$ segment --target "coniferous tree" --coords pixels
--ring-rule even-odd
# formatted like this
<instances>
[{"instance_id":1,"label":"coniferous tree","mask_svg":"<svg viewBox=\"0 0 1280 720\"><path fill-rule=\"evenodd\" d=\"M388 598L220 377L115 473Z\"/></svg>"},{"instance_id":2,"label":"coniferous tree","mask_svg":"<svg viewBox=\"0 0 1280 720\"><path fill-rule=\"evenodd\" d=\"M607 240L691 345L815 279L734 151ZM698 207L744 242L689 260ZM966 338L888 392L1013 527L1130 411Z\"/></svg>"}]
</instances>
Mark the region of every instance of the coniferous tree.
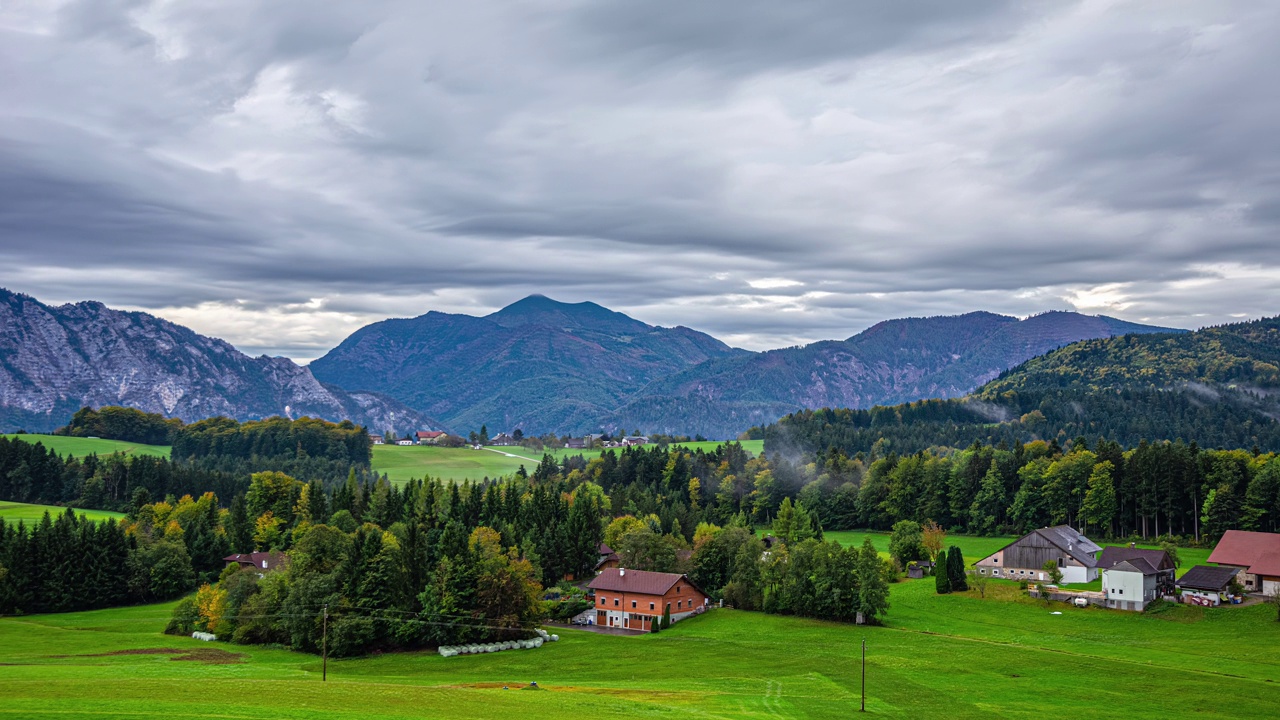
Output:
<instances>
[{"instance_id":1,"label":"coniferous tree","mask_svg":"<svg viewBox=\"0 0 1280 720\"><path fill-rule=\"evenodd\" d=\"M935 578L935 585L937 594L947 594L952 592L952 588L948 563L948 553L945 551L940 551L935 562L934 574Z\"/></svg>"},{"instance_id":2,"label":"coniferous tree","mask_svg":"<svg viewBox=\"0 0 1280 720\"><path fill-rule=\"evenodd\" d=\"M963 557L959 547L953 545L949 549L946 561L946 574L948 575L949 583L953 591L966 591L968 588Z\"/></svg>"}]
</instances>

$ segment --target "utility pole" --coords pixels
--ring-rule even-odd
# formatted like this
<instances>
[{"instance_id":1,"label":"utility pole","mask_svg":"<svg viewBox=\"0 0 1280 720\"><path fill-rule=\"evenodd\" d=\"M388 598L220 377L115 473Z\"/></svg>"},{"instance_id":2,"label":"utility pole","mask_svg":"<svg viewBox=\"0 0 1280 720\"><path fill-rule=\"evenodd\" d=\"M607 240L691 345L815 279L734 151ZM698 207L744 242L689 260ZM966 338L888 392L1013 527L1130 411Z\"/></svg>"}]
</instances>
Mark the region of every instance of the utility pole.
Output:
<instances>
[{"instance_id":1,"label":"utility pole","mask_svg":"<svg viewBox=\"0 0 1280 720\"><path fill-rule=\"evenodd\" d=\"M328 607L326 603L323 610L322 650L322 681L327 681L327 629Z\"/></svg>"},{"instance_id":2,"label":"utility pole","mask_svg":"<svg viewBox=\"0 0 1280 720\"><path fill-rule=\"evenodd\" d=\"M861 702L861 707L860 712L865 712L866 682L866 641L864 637L862 641L862 679Z\"/></svg>"}]
</instances>

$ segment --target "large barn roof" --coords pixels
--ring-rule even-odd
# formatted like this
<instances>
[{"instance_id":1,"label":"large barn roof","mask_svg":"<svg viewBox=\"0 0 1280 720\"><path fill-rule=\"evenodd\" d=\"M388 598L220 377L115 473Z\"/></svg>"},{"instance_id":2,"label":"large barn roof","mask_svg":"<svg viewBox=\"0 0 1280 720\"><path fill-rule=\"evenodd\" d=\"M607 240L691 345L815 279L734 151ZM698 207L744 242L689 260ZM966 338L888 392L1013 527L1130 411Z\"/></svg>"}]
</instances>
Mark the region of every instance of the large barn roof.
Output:
<instances>
[{"instance_id":1,"label":"large barn roof","mask_svg":"<svg viewBox=\"0 0 1280 720\"><path fill-rule=\"evenodd\" d=\"M701 593L700 588L685 576L677 573L664 573L618 568L610 568L603 571L588 584L589 589L652 595L663 595L682 579Z\"/></svg>"}]
</instances>

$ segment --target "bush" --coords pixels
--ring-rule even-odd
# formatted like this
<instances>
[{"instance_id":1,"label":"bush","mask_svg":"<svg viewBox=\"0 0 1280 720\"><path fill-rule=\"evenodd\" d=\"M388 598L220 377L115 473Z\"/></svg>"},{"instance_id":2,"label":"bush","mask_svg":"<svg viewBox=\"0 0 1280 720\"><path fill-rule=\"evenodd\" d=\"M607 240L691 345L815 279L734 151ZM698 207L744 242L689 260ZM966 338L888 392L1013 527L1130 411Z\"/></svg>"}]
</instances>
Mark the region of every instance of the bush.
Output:
<instances>
[{"instance_id":1,"label":"bush","mask_svg":"<svg viewBox=\"0 0 1280 720\"><path fill-rule=\"evenodd\" d=\"M199 618L199 612L194 598L188 597L180 601L175 607L173 613L164 630L165 634L188 636L195 630L196 623Z\"/></svg>"}]
</instances>

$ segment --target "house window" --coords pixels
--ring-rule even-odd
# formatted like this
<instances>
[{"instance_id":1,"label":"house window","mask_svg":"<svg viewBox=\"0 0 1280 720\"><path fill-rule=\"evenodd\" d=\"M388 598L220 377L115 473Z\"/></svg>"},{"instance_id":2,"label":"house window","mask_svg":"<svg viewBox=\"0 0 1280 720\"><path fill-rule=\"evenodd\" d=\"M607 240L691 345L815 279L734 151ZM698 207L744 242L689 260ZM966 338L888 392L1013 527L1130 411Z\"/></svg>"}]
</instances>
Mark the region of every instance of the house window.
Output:
<instances>
[{"instance_id":1,"label":"house window","mask_svg":"<svg viewBox=\"0 0 1280 720\"><path fill-rule=\"evenodd\" d=\"M680 593L682 588L680 587L682 586L678 586L676 587L677 593Z\"/></svg>"},{"instance_id":2,"label":"house window","mask_svg":"<svg viewBox=\"0 0 1280 720\"><path fill-rule=\"evenodd\" d=\"M649 603L649 608L651 611L655 609L655 604L652 602Z\"/></svg>"},{"instance_id":3,"label":"house window","mask_svg":"<svg viewBox=\"0 0 1280 720\"><path fill-rule=\"evenodd\" d=\"M631 606L633 609L637 607L637 602L633 600Z\"/></svg>"},{"instance_id":4,"label":"house window","mask_svg":"<svg viewBox=\"0 0 1280 720\"><path fill-rule=\"evenodd\" d=\"M606 604L606 599L603 597L599 598L601 606Z\"/></svg>"},{"instance_id":5,"label":"house window","mask_svg":"<svg viewBox=\"0 0 1280 720\"><path fill-rule=\"evenodd\" d=\"M614 600L614 604L615 606L619 606L619 599L615 598Z\"/></svg>"}]
</instances>

